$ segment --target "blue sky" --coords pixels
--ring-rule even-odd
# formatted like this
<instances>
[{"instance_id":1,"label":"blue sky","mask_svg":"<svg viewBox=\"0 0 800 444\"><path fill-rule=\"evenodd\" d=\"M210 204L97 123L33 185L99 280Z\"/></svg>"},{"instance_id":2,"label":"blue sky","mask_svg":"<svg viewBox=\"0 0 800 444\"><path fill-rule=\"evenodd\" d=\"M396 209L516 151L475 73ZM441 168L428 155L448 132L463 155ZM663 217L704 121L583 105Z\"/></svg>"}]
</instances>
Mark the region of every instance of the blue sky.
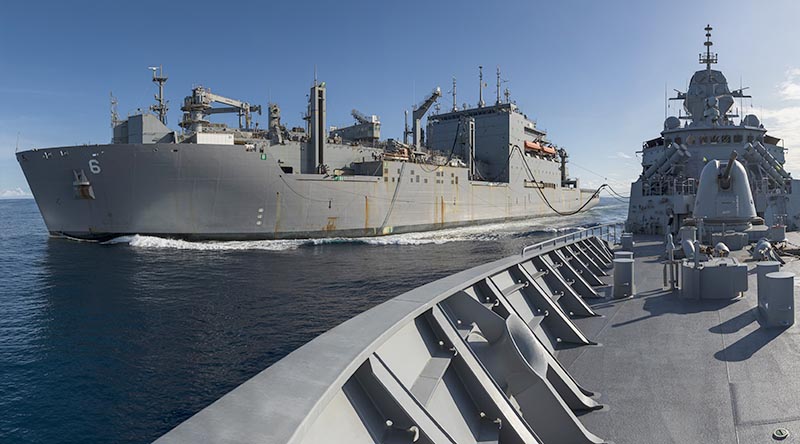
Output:
<instances>
[{"instance_id":1,"label":"blue sky","mask_svg":"<svg viewBox=\"0 0 800 444\"><path fill-rule=\"evenodd\" d=\"M329 125L349 124L351 108L381 116L384 137L402 137L403 112L437 85L444 91L442 107L450 107L451 77L458 78L459 103L477 103L477 65L484 65L489 87L485 93L494 98L494 69L499 64L513 100L549 134L552 141L570 150L574 173L588 186L608 181L621 191L641 172L635 154L643 140L658 136L664 117L664 87L683 89L698 65L706 22L712 24L721 68L732 84L750 86L753 110L776 136L785 138L790 152L788 169L800 175L800 31L796 22L800 9L798 1L770 1L768 8L751 1L706 2L692 1L412 2L228 2L11 2L0 9L0 197L26 194L29 190L13 154L18 142L19 149L110 141L109 92L114 91L122 116L151 104L155 90L147 66L163 64L168 77L169 124L177 129L180 104L193 85L202 84L223 95L261 104L273 101L282 107L284 123L299 126L315 65L320 79L328 83Z\"/></svg>"}]
</instances>

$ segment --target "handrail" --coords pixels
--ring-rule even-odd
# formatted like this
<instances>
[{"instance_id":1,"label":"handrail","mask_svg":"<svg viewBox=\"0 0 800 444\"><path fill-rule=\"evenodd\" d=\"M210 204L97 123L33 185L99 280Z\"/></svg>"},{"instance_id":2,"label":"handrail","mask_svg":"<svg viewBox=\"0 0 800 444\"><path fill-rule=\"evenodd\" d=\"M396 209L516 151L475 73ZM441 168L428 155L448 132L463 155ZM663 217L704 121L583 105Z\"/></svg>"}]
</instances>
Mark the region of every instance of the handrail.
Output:
<instances>
[{"instance_id":1,"label":"handrail","mask_svg":"<svg viewBox=\"0 0 800 444\"><path fill-rule=\"evenodd\" d=\"M614 222L616 223L603 224L581 229L531 245L525 246L519 255L523 256L532 251L541 251L547 248L553 248L560 244L564 244L588 238L594 236L603 239L605 234L605 240L611 240L614 244L618 243L625 226L625 222Z\"/></svg>"}]
</instances>

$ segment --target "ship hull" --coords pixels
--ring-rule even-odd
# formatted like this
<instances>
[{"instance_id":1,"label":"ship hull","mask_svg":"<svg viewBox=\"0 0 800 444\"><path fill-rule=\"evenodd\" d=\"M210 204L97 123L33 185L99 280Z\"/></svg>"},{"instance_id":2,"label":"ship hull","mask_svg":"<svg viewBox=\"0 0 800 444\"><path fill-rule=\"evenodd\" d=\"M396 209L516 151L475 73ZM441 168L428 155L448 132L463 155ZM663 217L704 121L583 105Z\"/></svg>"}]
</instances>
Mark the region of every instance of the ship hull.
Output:
<instances>
[{"instance_id":1,"label":"ship hull","mask_svg":"<svg viewBox=\"0 0 800 444\"><path fill-rule=\"evenodd\" d=\"M563 212L574 211L592 197L592 191L573 188L537 188L520 178L501 184L471 181L465 168L436 166L384 160L382 176L325 176L313 174L290 174L281 169L279 154L245 149L241 146L188 144L126 144L65 147L33 150L16 154L49 231L53 235L93 240L104 240L123 235L138 234L197 240L236 240L379 236L387 234L429 230L511 220L554 214L541 197L543 191L552 206ZM585 208L595 205L599 199L593 198Z\"/></svg>"}]
</instances>

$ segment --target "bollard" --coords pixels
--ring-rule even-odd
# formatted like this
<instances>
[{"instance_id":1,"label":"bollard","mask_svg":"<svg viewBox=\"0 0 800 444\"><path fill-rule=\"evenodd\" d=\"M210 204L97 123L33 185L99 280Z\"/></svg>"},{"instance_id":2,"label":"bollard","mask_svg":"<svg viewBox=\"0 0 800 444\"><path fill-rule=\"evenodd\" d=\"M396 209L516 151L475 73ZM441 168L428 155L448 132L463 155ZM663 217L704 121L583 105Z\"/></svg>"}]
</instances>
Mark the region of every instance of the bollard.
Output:
<instances>
[{"instance_id":1,"label":"bollard","mask_svg":"<svg viewBox=\"0 0 800 444\"><path fill-rule=\"evenodd\" d=\"M794 274L789 272L778 272L767 273L764 280L764 313L766 327L788 327L794 324Z\"/></svg>"},{"instance_id":2,"label":"bollard","mask_svg":"<svg viewBox=\"0 0 800 444\"><path fill-rule=\"evenodd\" d=\"M634 244L633 239L633 234L631 233L623 233L621 239L621 249L625 251L633 251Z\"/></svg>"},{"instance_id":3,"label":"bollard","mask_svg":"<svg viewBox=\"0 0 800 444\"><path fill-rule=\"evenodd\" d=\"M614 259L634 259L634 253L631 251L615 251L614 254Z\"/></svg>"},{"instance_id":4,"label":"bollard","mask_svg":"<svg viewBox=\"0 0 800 444\"><path fill-rule=\"evenodd\" d=\"M769 273L780 271L780 263L776 261L764 261L756 263L757 277L757 299L759 310L764 310L764 296L766 293L766 289L765 276Z\"/></svg>"},{"instance_id":5,"label":"bollard","mask_svg":"<svg viewBox=\"0 0 800 444\"><path fill-rule=\"evenodd\" d=\"M634 260L625 258L613 259L614 266L613 279L613 299L620 299L633 296L635 294L634 271Z\"/></svg>"}]
</instances>

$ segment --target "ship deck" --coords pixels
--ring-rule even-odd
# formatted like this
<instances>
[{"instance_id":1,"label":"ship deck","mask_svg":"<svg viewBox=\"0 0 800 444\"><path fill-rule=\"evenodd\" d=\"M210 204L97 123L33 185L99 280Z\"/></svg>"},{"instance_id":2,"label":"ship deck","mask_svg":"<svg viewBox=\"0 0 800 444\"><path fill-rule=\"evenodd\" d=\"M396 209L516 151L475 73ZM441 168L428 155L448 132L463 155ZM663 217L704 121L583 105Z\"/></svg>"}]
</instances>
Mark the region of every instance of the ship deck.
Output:
<instances>
[{"instance_id":1,"label":"ship deck","mask_svg":"<svg viewBox=\"0 0 800 444\"><path fill-rule=\"evenodd\" d=\"M593 304L594 310L604 316L575 320L586 335L603 345L561 351L557 357L584 386L601 392L600 401L607 406L602 410L580 416L580 420L593 433L617 444L649 442L704 442L757 443L774 442L773 433L778 428L788 429L791 435L780 442L800 442L800 379L800 328L797 324L787 329L761 327L758 316L755 265L745 250L731 254L748 265L748 290L743 297L733 301L702 301L681 299L669 290L662 290L662 266L659 258L663 250L663 239L659 237L637 237L635 248L635 297L614 301L608 297ZM800 260L785 257L787 264L781 270L800 274ZM789 243L800 244L800 233L787 233ZM602 279L611 284L611 276Z\"/></svg>"}]
</instances>

